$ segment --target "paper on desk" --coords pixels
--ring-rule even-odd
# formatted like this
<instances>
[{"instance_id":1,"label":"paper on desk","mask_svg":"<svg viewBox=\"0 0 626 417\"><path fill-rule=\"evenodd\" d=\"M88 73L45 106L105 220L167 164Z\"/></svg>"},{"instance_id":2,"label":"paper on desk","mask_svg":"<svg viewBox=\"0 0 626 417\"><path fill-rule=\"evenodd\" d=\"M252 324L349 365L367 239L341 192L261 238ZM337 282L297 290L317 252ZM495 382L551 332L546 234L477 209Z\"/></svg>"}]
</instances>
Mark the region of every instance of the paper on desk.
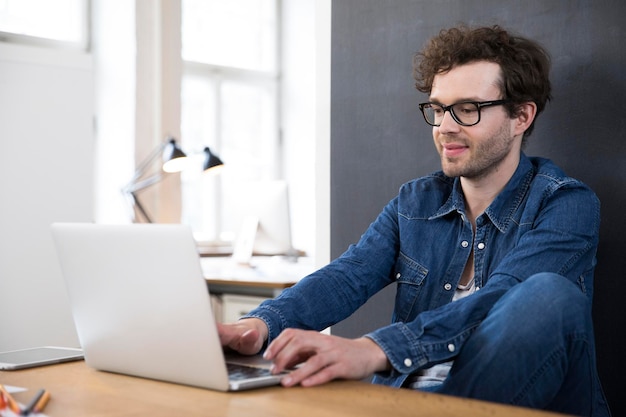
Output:
<instances>
[{"instance_id":1,"label":"paper on desk","mask_svg":"<svg viewBox=\"0 0 626 417\"><path fill-rule=\"evenodd\" d=\"M25 388L13 386L3 384L4 387L9 393L14 394L12 393L22 392L28 390Z\"/></svg>"},{"instance_id":2,"label":"paper on desk","mask_svg":"<svg viewBox=\"0 0 626 417\"><path fill-rule=\"evenodd\" d=\"M234 280L257 281L281 283L295 282L314 271L314 266L310 260L305 261L301 259L297 262L289 262L282 259L282 257L254 257L249 265L243 265L238 263L229 258L218 258L206 257L201 259L201 264L204 276L211 279L218 280Z\"/></svg>"},{"instance_id":3,"label":"paper on desk","mask_svg":"<svg viewBox=\"0 0 626 417\"><path fill-rule=\"evenodd\" d=\"M14 413L10 410L3 410L1 411L0 412L0 416L3 417L25 417L20 414L16 414ZM40 413L33 413L29 414L29 417L47 417L47 415Z\"/></svg>"}]
</instances>

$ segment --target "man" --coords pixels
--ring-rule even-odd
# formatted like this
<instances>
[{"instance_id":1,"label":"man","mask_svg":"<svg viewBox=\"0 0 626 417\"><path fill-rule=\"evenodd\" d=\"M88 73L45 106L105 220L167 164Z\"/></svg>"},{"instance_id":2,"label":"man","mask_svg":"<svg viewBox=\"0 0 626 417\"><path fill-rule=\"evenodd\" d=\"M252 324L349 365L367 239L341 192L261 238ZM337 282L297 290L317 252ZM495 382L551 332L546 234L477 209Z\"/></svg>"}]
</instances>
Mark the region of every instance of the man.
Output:
<instances>
[{"instance_id":1,"label":"man","mask_svg":"<svg viewBox=\"0 0 626 417\"><path fill-rule=\"evenodd\" d=\"M549 56L538 44L497 27L474 28L460 27L439 32L415 59L416 89L429 95L428 102L419 105L425 121L433 127L434 144L441 157L442 171L405 184L356 244L351 246L343 255L274 299L266 302L237 323L218 326L223 345L245 354L255 354L267 346L264 354L276 373L296 364L302 364L282 381L284 386L311 386L338 378L359 379L375 374L374 382L581 415L610 415L597 377L591 314L592 283L600 219L599 203L593 192L579 181L568 177L548 159L526 157L522 147L550 96ZM317 332L349 316L375 293L395 281L398 287L392 324L353 340Z\"/></svg>"}]
</instances>

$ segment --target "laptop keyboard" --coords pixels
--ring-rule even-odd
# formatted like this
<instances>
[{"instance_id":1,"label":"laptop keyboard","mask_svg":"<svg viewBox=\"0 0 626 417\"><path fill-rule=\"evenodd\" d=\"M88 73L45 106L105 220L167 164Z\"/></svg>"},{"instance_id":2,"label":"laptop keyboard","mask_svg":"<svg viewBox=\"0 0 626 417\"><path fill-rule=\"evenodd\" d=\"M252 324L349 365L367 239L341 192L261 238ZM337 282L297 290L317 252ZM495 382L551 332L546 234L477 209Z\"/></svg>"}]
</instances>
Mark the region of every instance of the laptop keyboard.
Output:
<instances>
[{"instance_id":1,"label":"laptop keyboard","mask_svg":"<svg viewBox=\"0 0 626 417\"><path fill-rule=\"evenodd\" d=\"M232 363L227 363L227 368L230 380L242 380L252 378L266 377L272 375L269 369L255 367Z\"/></svg>"}]
</instances>

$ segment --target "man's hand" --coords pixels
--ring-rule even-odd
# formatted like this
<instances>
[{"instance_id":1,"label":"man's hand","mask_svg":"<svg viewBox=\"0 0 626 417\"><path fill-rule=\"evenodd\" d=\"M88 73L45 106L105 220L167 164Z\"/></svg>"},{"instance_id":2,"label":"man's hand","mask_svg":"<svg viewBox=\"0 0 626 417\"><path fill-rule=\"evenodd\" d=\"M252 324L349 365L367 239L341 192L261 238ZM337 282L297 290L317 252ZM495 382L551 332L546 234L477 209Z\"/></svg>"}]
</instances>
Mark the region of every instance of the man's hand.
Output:
<instances>
[{"instance_id":1,"label":"man's hand","mask_svg":"<svg viewBox=\"0 0 626 417\"><path fill-rule=\"evenodd\" d=\"M294 329L286 329L269 346L264 355L265 359L273 361L272 372L277 373L300 364L300 366L282 379L282 385L291 386L298 384L305 386L319 385L337 378L350 379L362 379L378 371L388 370L390 366L386 356L380 347L369 338L349 339L327 335L313 331L306 331Z\"/></svg>"},{"instance_id":2,"label":"man's hand","mask_svg":"<svg viewBox=\"0 0 626 417\"><path fill-rule=\"evenodd\" d=\"M264 343L268 336L268 330L266 325L262 320L254 318L247 318L231 324L217 324L217 328L222 346L227 347L245 355L251 355L259 353Z\"/></svg>"}]
</instances>

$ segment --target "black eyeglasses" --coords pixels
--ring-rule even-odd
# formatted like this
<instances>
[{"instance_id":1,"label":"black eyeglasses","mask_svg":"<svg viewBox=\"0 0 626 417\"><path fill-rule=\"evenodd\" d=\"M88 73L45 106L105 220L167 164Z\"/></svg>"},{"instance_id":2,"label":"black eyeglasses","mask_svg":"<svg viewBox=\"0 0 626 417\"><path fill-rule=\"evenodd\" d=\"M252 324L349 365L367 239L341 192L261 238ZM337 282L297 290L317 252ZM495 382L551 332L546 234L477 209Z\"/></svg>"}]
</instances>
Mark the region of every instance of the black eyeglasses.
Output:
<instances>
[{"instance_id":1,"label":"black eyeglasses","mask_svg":"<svg viewBox=\"0 0 626 417\"><path fill-rule=\"evenodd\" d=\"M501 105L509 102L511 100L505 99L500 100L486 101L481 102L471 101L461 102L446 106L440 104L428 102L419 104L419 107L423 115L425 120L429 125L437 127L441 125L445 112L449 111L456 123L463 126L472 126L480 123L481 108L492 106Z\"/></svg>"}]
</instances>

